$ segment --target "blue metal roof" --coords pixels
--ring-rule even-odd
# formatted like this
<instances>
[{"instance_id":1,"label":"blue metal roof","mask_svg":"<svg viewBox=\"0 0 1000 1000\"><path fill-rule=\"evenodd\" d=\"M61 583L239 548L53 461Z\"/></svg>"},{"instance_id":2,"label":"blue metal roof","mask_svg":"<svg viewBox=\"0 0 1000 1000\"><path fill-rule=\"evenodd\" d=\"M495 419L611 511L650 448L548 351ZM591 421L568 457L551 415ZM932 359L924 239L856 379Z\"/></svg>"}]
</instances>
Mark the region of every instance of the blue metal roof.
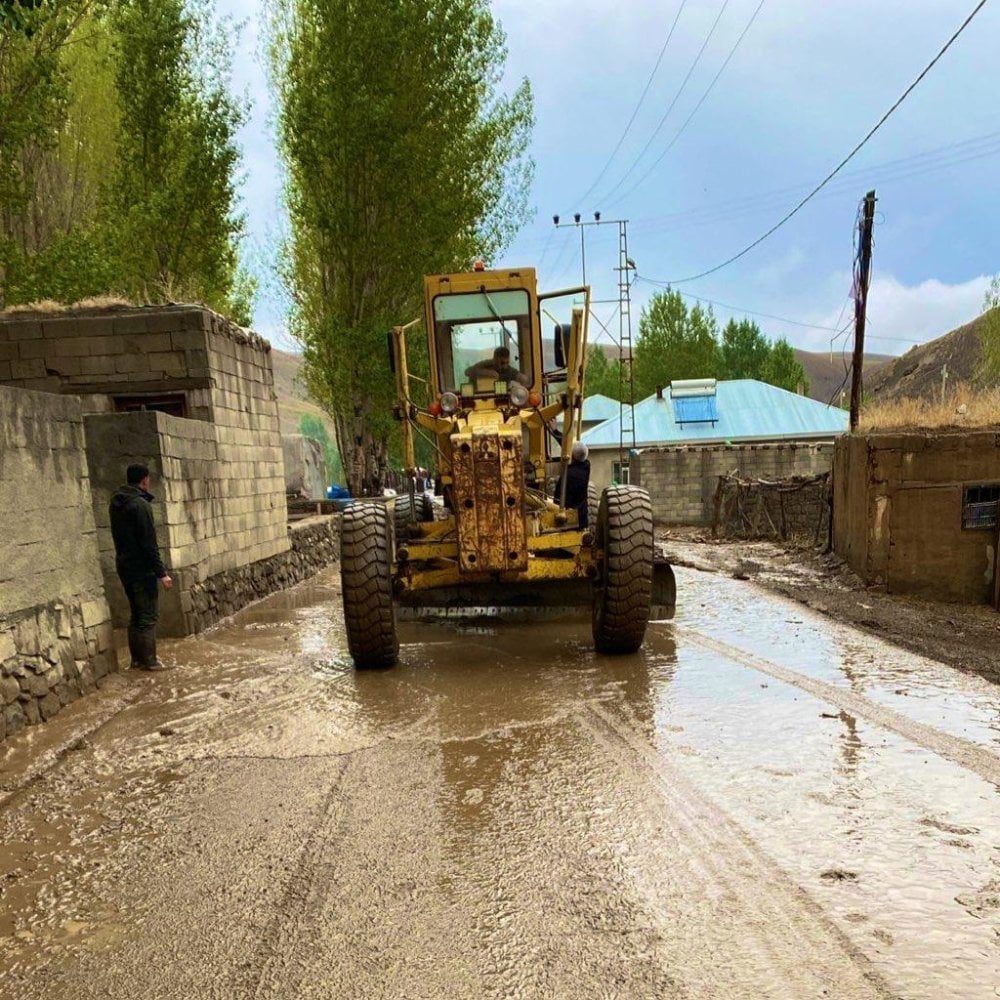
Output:
<instances>
[{"instance_id":1,"label":"blue metal roof","mask_svg":"<svg viewBox=\"0 0 1000 1000\"><path fill-rule=\"evenodd\" d=\"M583 406L583 417L586 422L603 421L620 415L620 402L600 393L584 397Z\"/></svg>"},{"instance_id":2,"label":"blue metal roof","mask_svg":"<svg viewBox=\"0 0 1000 1000\"><path fill-rule=\"evenodd\" d=\"M636 447L709 442L729 442L832 437L847 431L849 419L848 411L754 380L718 381L716 391L717 423L680 423L674 408L682 399L658 398L655 394L636 404L634 416ZM613 416L583 434L581 440L591 448L618 447L620 439L620 414L616 411Z\"/></svg>"}]
</instances>

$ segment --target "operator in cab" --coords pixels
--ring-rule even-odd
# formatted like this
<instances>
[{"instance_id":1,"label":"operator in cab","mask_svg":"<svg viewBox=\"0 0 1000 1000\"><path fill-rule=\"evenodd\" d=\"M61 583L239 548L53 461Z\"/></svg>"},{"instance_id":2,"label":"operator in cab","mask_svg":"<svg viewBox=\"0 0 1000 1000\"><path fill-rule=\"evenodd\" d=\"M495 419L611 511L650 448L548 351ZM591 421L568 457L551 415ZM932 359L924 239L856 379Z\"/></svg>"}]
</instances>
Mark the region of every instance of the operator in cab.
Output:
<instances>
[{"instance_id":1,"label":"operator in cab","mask_svg":"<svg viewBox=\"0 0 1000 1000\"><path fill-rule=\"evenodd\" d=\"M510 382L516 382L526 387L530 387L530 381L528 377L513 367L510 363L510 349L504 346L499 346L494 351L492 357L478 362L466 369L465 376L470 379L488 378Z\"/></svg>"}]
</instances>

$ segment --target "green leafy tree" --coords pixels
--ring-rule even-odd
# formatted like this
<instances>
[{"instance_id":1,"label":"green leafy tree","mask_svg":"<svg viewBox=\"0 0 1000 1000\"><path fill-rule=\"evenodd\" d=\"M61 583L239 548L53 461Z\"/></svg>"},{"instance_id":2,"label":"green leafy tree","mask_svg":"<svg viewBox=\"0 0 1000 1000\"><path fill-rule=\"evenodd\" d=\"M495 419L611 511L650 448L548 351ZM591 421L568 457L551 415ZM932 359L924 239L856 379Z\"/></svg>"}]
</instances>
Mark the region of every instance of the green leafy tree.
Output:
<instances>
[{"instance_id":1,"label":"green leafy tree","mask_svg":"<svg viewBox=\"0 0 1000 1000\"><path fill-rule=\"evenodd\" d=\"M300 419L299 430L302 435L318 442L322 448L326 467L326 475L329 482L339 483L343 481L343 469L340 457L335 445L330 439L328 430L325 422L312 414L303 414Z\"/></svg>"},{"instance_id":2,"label":"green leafy tree","mask_svg":"<svg viewBox=\"0 0 1000 1000\"><path fill-rule=\"evenodd\" d=\"M66 71L61 58L78 28L93 12L104 6L96 0L8 0L0 5L0 308L11 300L10 285L18 281L26 260L35 249L34 219L30 210L35 196L37 162L56 145L65 121L70 98Z\"/></svg>"},{"instance_id":3,"label":"green leafy tree","mask_svg":"<svg viewBox=\"0 0 1000 1000\"><path fill-rule=\"evenodd\" d=\"M764 365L761 375L762 381L796 393L800 388L804 395L809 392L809 381L801 364L797 359L793 349L786 339L780 338L773 344L768 358Z\"/></svg>"},{"instance_id":4,"label":"green leafy tree","mask_svg":"<svg viewBox=\"0 0 1000 1000\"><path fill-rule=\"evenodd\" d=\"M238 244L244 230L244 218L237 210L236 184L240 158L235 134L244 120L245 108L228 93L232 50L223 25L213 24L208 0L189 4L182 0L117 0L112 19L116 39L114 56L120 120L117 160L110 193L114 238L121 289L138 298L153 300L182 297L199 300L228 313L235 302L246 313L251 285L239 277Z\"/></svg>"},{"instance_id":5,"label":"green leafy tree","mask_svg":"<svg viewBox=\"0 0 1000 1000\"><path fill-rule=\"evenodd\" d=\"M722 332L720 348L721 366L721 377L727 379L761 379L766 364L772 352L772 346L764 336L755 322L748 319L737 321L730 318Z\"/></svg>"},{"instance_id":6,"label":"green leafy tree","mask_svg":"<svg viewBox=\"0 0 1000 1000\"><path fill-rule=\"evenodd\" d=\"M680 293L668 289L654 294L641 314L634 356L634 373L637 399L642 399L673 380L718 377L721 367L720 347L717 338L717 324L711 309L704 310L698 304L689 311Z\"/></svg>"},{"instance_id":7,"label":"green leafy tree","mask_svg":"<svg viewBox=\"0 0 1000 1000\"><path fill-rule=\"evenodd\" d=\"M585 380L585 388L587 396L600 394L616 400L620 399L622 390L620 368L620 361L611 362L606 352L600 345L592 344L588 347Z\"/></svg>"},{"instance_id":8,"label":"green leafy tree","mask_svg":"<svg viewBox=\"0 0 1000 1000\"><path fill-rule=\"evenodd\" d=\"M59 3L36 0L30 19L30 46L49 38L39 65L28 91L39 125L22 143L15 174L1 168L0 293L9 303L49 297L68 303L89 295L116 293L147 302L180 297L203 301L247 325L251 322L255 283L238 265L237 245L244 223L236 208L238 153L234 138L244 111L228 94L230 47L223 30L212 22L209 0L124 0ZM4 146L4 53L10 50L10 36L0 30L0 146Z\"/></svg>"},{"instance_id":9,"label":"green leafy tree","mask_svg":"<svg viewBox=\"0 0 1000 1000\"><path fill-rule=\"evenodd\" d=\"M376 492L384 482L388 463L393 382L386 357L385 330L416 315L422 300L421 275L468 267L478 254L490 260L502 251L526 217L531 163L526 153L533 119L531 88L525 80L509 97L498 90L506 56L504 35L482 0L272 0L271 68L278 113L279 145L286 169L290 237L283 251L282 272L293 303L289 327L303 346L305 383L311 396L332 415L352 494Z\"/></svg>"}]
</instances>

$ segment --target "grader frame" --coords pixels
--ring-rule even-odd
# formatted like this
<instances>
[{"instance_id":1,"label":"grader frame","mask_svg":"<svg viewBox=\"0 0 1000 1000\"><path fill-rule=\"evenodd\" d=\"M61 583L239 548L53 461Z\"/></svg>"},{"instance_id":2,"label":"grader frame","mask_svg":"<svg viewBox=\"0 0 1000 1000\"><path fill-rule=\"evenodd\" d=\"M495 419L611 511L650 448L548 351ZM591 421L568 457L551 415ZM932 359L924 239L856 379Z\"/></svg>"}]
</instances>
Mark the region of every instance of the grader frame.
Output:
<instances>
[{"instance_id":1,"label":"grader frame","mask_svg":"<svg viewBox=\"0 0 1000 1000\"><path fill-rule=\"evenodd\" d=\"M345 509L342 528L342 581L349 648L358 667L389 666L397 659L396 608L592 606L595 648L608 653L635 652L642 644L652 599L654 553L651 510L646 492L634 486L608 487L598 501L593 490L588 500L589 525L582 527L577 509L566 509L566 469L581 427L590 291L585 286L539 296L533 268L487 270L479 265L471 272L427 276L424 289L429 380L420 379L410 371L406 340L422 320L392 329L389 339L404 457L411 484L416 476L415 433L432 442L436 465L436 489L444 503L443 517L432 519L434 505L413 493L396 498L393 515L381 504L357 503ZM550 423L560 417L558 464L560 495L548 495ZM673 604L672 572L663 591ZM543 337L543 318L549 322L553 339ZM497 350L507 349L510 361L505 367Z\"/></svg>"}]
</instances>

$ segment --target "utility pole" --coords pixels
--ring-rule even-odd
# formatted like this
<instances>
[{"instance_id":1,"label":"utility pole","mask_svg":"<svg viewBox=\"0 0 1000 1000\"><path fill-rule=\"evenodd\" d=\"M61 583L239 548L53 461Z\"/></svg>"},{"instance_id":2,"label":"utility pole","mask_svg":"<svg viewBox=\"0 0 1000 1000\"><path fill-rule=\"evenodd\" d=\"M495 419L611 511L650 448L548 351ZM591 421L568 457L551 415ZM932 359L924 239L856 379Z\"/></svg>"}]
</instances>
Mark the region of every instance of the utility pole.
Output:
<instances>
[{"instance_id":1,"label":"utility pole","mask_svg":"<svg viewBox=\"0 0 1000 1000\"><path fill-rule=\"evenodd\" d=\"M619 330L620 412L619 467L623 471L627 466L627 460L636 443L634 417L634 379L632 357L631 286L636 266L629 253L627 227L629 221L624 219L602 220L600 211L594 211L592 220L583 221L581 213L574 213L572 222L561 222L559 214L552 217L555 228L578 227L580 234L582 280L586 284L585 228L590 226L617 225L619 234L619 262L615 270L618 275L618 300L597 300L602 302L617 301L618 305Z\"/></svg>"},{"instance_id":2,"label":"utility pole","mask_svg":"<svg viewBox=\"0 0 1000 1000\"><path fill-rule=\"evenodd\" d=\"M850 429L853 433L858 428L862 391L862 377L867 301L871 270L872 236L876 199L876 192L872 190L865 195L859 226L859 250L857 263L855 297L855 335L852 368L851 402L850 415Z\"/></svg>"},{"instance_id":3,"label":"utility pole","mask_svg":"<svg viewBox=\"0 0 1000 1000\"><path fill-rule=\"evenodd\" d=\"M598 226L602 224L600 211L594 211L593 216L593 221L583 221L580 213L574 213L573 222L561 222L559 215L553 215L553 222L556 228L564 228L575 226L579 229L580 235L582 284L586 286L586 260L585 237L585 227L592 226Z\"/></svg>"}]
</instances>

